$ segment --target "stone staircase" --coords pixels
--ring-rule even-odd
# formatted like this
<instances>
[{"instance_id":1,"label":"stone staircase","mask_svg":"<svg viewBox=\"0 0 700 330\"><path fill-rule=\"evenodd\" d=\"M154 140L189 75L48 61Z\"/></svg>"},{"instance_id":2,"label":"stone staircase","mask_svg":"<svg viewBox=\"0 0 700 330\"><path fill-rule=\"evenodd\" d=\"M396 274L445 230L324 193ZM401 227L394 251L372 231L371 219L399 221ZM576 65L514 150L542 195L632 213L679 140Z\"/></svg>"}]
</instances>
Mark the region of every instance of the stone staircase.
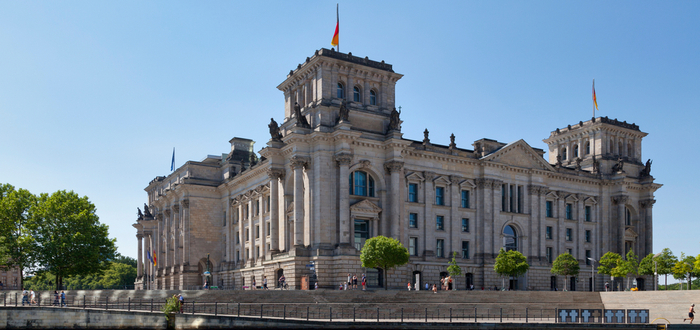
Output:
<instances>
[{"instance_id":1,"label":"stone staircase","mask_svg":"<svg viewBox=\"0 0 700 330\"><path fill-rule=\"evenodd\" d=\"M680 291L650 291L628 292L600 292L602 303L609 309L623 309L648 308L650 311L650 320L661 318L665 319L672 324L683 324L683 317L687 317L689 308L692 303L700 304L700 291L695 290L687 291L684 290ZM694 323L700 324L700 313L696 316ZM653 323L667 323L662 320L658 320ZM700 310L700 306L696 306L696 310Z\"/></svg>"}]
</instances>

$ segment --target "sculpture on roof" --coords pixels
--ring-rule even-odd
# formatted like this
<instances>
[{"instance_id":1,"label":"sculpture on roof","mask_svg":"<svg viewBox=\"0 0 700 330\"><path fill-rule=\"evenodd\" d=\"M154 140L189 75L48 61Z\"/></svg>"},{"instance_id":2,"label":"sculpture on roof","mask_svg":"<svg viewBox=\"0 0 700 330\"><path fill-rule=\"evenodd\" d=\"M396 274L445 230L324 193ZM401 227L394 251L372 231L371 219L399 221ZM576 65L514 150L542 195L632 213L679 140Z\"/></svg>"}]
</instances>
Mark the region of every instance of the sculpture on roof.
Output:
<instances>
[{"instance_id":1,"label":"sculpture on roof","mask_svg":"<svg viewBox=\"0 0 700 330\"><path fill-rule=\"evenodd\" d=\"M576 166L575 164L575 169L576 171L580 171L581 169L581 165L582 159L579 157L578 156L575 160Z\"/></svg>"},{"instance_id":2,"label":"sculpture on roof","mask_svg":"<svg viewBox=\"0 0 700 330\"><path fill-rule=\"evenodd\" d=\"M648 159L646 163L644 168L642 169L640 173L640 177L646 177L650 176L652 161L651 159Z\"/></svg>"},{"instance_id":3,"label":"sculpture on roof","mask_svg":"<svg viewBox=\"0 0 700 330\"><path fill-rule=\"evenodd\" d=\"M400 114L401 112L396 110L394 107L390 115L389 131L394 130L400 131Z\"/></svg>"},{"instance_id":4,"label":"sculpture on roof","mask_svg":"<svg viewBox=\"0 0 700 330\"><path fill-rule=\"evenodd\" d=\"M281 141L282 135L279 128L278 123L273 119L275 118L271 118L271 121L269 125L268 124L270 134L273 141Z\"/></svg>"},{"instance_id":5,"label":"sculpture on roof","mask_svg":"<svg viewBox=\"0 0 700 330\"><path fill-rule=\"evenodd\" d=\"M427 128L426 128L423 133L424 133L424 137L423 144L429 144L430 142L429 136L429 132Z\"/></svg>"},{"instance_id":6,"label":"sculpture on roof","mask_svg":"<svg viewBox=\"0 0 700 330\"><path fill-rule=\"evenodd\" d=\"M153 218L153 215L152 215L148 206L145 202L144 204L144 217L149 218Z\"/></svg>"},{"instance_id":7,"label":"sculpture on roof","mask_svg":"<svg viewBox=\"0 0 700 330\"><path fill-rule=\"evenodd\" d=\"M620 157L619 156L618 161L615 165L613 165L612 171L613 173L622 172L623 170L623 165L624 165L622 157Z\"/></svg>"},{"instance_id":8,"label":"sculpture on roof","mask_svg":"<svg viewBox=\"0 0 700 330\"><path fill-rule=\"evenodd\" d=\"M450 137L450 143L449 148L454 149L456 146L455 139L455 135L452 133Z\"/></svg>"},{"instance_id":9,"label":"sculpture on roof","mask_svg":"<svg viewBox=\"0 0 700 330\"><path fill-rule=\"evenodd\" d=\"M140 208L137 207L137 219L139 220L143 220L144 216Z\"/></svg>"},{"instance_id":10,"label":"sculpture on roof","mask_svg":"<svg viewBox=\"0 0 700 330\"><path fill-rule=\"evenodd\" d=\"M305 116L302 115L301 111L301 107L296 101L294 107L294 112L296 119L296 126L299 127L306 128L310 128L310 125L307 120Z\"/></svg>"},{"instance_id":11,"label":"sculpture on roof","mask_svg":"<svg viewBox=\"0 0 700 330\"><path fill-rule=\"evenodd\" d=\"M556 158L556 162L555 166L558 168L562 166L562 159L561 155L557 155Z\"/></svg>"},{"instance_id":12,"label":"sculpture on roof","mask_svg":"<svg viewBox=\"0 0 700 330\"><path fill-rule=\"evenodd\" d=\"M345 100L343 100L340 106L339 111L339 119L341 122L344 121L349 121L349 110L347 107L347 101Z\"/></svg>"}]
</instances>

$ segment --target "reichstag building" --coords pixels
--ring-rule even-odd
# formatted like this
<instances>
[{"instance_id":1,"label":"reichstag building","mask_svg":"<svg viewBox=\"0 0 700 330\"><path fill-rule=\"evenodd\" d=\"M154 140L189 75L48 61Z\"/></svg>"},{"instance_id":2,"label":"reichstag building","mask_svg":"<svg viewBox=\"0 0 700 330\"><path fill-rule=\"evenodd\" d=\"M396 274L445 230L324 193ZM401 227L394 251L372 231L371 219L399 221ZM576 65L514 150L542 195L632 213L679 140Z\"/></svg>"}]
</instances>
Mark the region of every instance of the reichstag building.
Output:
<instances>
[{"instance_id":1,"label":"reichstag building","mask_svg":"<svg viewBox=\"0 0 700 330\"><path fill-rule=\"evenodd\" d=\"M427 129L421 142L402 138L401 115L395 108L395 86L402 75L394 72L392 65L321 48L288 74L277 88L285 94L284 120L278 124L273 118L269 124L270 139L256 155L252 139L232 138L230 152L186 163L169 175L154 178L145 189L149 199L134 225L139 244L137 289L189 289L204 285L238 289L262 284L265 276L271 288L283 274L292 289L301 289L309 278L323 288L335 288L351 274L367 274L369 287L405 288L407 283L436 283L445 275L453 252L458 252L457 261L463 272L453 283L457 290L502 287L503 280L492 269L500 248L519 250L527 257L531 270L505 285L517 290L591 290L590 258L598 259L608 250L623 254L632 248L640 257L652 253L654 192L660 187L651 175L651 161L642 162L642 140L646 135L636 124L600 117L553 130L546 139L549 160L544 158L545 151L520 140L508 143L487 139L475 140L469 149L457 147L452 136L450 146L432 144ZM411 254L409 264L390 271L386 284L381 269L362 268L359 253L366 240L379 234L399 239ZM564 279L550 274L552 260L568 251L580 261L581 273L564 288ZM639 277L639 287L649 289L654 285L651 278ZM596 275L595 290L601 290L608 276Z\"/></svg>"}]
</instances>

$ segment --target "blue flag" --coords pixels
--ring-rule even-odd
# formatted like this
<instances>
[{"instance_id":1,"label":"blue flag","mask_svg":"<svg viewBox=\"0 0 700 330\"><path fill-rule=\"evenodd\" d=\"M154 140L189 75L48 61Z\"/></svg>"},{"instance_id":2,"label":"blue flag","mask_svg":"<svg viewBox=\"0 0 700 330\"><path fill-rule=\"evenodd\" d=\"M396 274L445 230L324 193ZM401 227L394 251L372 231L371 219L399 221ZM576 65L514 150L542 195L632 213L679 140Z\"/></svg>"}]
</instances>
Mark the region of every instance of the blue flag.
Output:
<instances>
[{"instance_id":1,"label":"blue flag","mask_svg":"<svg viewBox=\"0 0 700 330\"><path fill-rule=\"evenodd\" d=\"M153 260L151 256L150 251L147 251L147 256L149 260L149 262L150 260L152 264L153 262Z\"/></svg>"},{"instance_id":2,"label":"blue flag","mask_svg":"<svg viewBox=\"0 0 700 330\"><path fill-rule=\"evenodd\" d=\"M171 171L175 170L174 169L175 157L175 148L173 148L173 151L171 163Z\"/></svg>"}]
</instances>

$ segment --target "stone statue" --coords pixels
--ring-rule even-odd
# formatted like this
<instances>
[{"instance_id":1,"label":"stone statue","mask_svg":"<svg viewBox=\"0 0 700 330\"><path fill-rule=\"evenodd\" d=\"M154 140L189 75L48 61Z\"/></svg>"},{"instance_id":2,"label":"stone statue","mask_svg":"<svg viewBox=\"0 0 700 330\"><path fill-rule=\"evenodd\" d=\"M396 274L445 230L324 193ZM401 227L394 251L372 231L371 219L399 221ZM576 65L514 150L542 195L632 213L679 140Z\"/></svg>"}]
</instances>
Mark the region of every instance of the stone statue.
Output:
<instances>
[{"instance_id":1,"label":"stone statue","mask_svg":"<svg viewBox=\"0 0 700 330\"><path fill-rule=\"evenodd\" d=\"M297 120L296 122L296 126L304 128L310 128L310 125L307 120L301 113L301 109L300 105L296 102L295 101L294 109L294 113Z\"/></svg>"},{"instance_id":2,"label":"stone statue","mask_svg":"<svg viewBox=\"0 0 700 330\"><path fill-rule=\"evenodd\" d=\"M140 220L143 220L144 215L143 214L140 208L137 207L137 212L138 210L137 214L138 218L136 219Z\"/></svg>"},{"instance_id":3,"label":"stone statue","mask_svg":"<svg viewBox=\"0 0 700 330\"><path fill-rule=\"evenodd\" d=\"M556 162L555 166L557 167L561 167L562 165L562 159L561 155L557 155L556 158Z\"/></svg>"},{"instance_id":4,"label":"stone statue","mask_svg":"<svg viewBox=\"0 0 700 330\"><path fill-rule=\"evenodd\" d=\"M258 163L258 159L255 153L252 153L249 158L250 164L251 167L257 164Z\"/></svg>"},{"instance_id":5,"label":"stone statue","mask_svg":"<svg viewBox=\"0 0 700 330\"><path fill-rule=\"evenodd\" d=\"M450 143L449 147L451 148L455 148L456 146L455 139L455 135L452 133L450 137Z\"/></svg>"},{"instance_id":6,"label":"stone statue","mask_svg":"<svg viewBox=\"0 0 700 330\"><path fill-rule=\"evenodd\" d=\"M394 107L390 115L389 131L394 130L400 131L400 114L401 112L396 110Z\"/></svg>"},{"instance_id":7,"label":"stone statue","mask_svg":"<svg viewBox=\"0 0 700 330\"><path fill-rule=\"evenodd\" d=\"M426 128L423 133L424 133L424 138L423 143L426 144L430 142L429 136L429 132L427 128Z\"/></svg>"},{"instance_id":8,"label":"stone statue","mask_svg":"<svg viewBox=\"0 0 700 330\"><path fill-rule=\"evenodd\" d=\"M599 163L595 158L594 156L593 161L593 171L594 173L598 173L599 171Z\"/></svg>"},{"instance_id":9,"label":"stone statue","mask_svg":"<svg viewBox=\"0 0 700 330\"><path fill-rule=\"evenodd\" d=\"M645 169L642 169L640 173L640 177L646 177L650 176L652 161L651 159L648 159L644 168Z\"/></svg>"},{"instance_id":10,"label":"stone statue","mask_svg":"<svg viewBox=\"0 0 700 330\"><path fill-rule=\"evenodd\" d=\"M345 100L343 100L340 106L339 111L339 119L341 122L344 121L349 121L349 110L347 107L347 101Z\"/></svg>"},{"instance_id":11,"label":"stone statue","mask_svg":"<svg viewBox=\"0 0 700 330\"><path fill-rule=\"evenodd\" d=\"M144 204L144 217L149 218L153 218L153 215L152 215L148 206L145 202Z\"/></svg>"},{"instance_id":12,"label":"stone statue","mask_svg":"<svg viewBox=\"0 0 700 330\"><path fill-rule=\"evenodd\" d=\"M618 162L614 165L613 166L612 171L613 173L622 172L623 170L623 164L624 166L623 160L620 156L618 159Z\"/></svg>"},{"instance_id":13,"label":"stone statue","mask_svg":"<svg viewBox=\"0 0 700 330\"><path fill-rule=\"evenodd\" d=\"M578 156L575 160L576 166L575 164L575 169L576 171L580 171L581 169L581 165L582 159L579 157Z\"/></svg>"},{"instance_id":14,"label":"stone statue","mask_svg":"<svg viewBox=\"0 0 700 330\"><path fill-rule=\"evenodd\" d=\"M271 121L269 125L268 124L270 134L273 141L280 141L282 137L279 127L276 121L272 118L271 117Z\"/></svg>"}]
</instances>

